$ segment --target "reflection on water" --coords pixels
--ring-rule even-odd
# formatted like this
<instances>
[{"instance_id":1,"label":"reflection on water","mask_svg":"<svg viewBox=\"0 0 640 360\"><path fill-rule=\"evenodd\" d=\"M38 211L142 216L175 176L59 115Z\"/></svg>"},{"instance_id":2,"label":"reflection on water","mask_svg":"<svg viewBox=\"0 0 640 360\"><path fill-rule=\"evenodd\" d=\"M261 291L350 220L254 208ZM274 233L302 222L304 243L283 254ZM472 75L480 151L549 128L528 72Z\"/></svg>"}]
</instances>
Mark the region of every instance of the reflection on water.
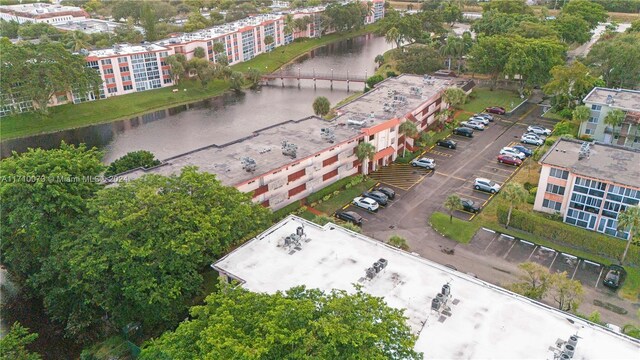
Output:
<instances>
[{"instance_id":1,"label":"reflection on water","mask_svg":"<svg viewBox=\"0 0 640 360\"><path fill-rule=\"evenodd\" d=\"M283 88L279 79L270 86L240 94L228 93L215 98L153 112L129 119L64 131L52 134L38 135L26 138L2 141L1 157L9 156L12 151L22 152L30 147L55 148L63 141L74 144L84 143L105 149L104 160L106 164L131 151L144 149L153 152L158 158L163 159L215 143L225 143L247 135L256 130L287 120L301 118L312 114L311 104L317 96L326 96L333 105L348 95L345 83L335 83L332 90L328 81L318 81L315 90L312 81L302 81L299 89L296 80L286 80ZM337 73L349 73L357 75L371 74L375 71L374 57L389 49L383 37L365 35L319 48L298 59L286 68L300 68L304 71L330 72L332 68ZM350 91L361 91L363 84L351 83Z\"/></svg>"}]
</instances>

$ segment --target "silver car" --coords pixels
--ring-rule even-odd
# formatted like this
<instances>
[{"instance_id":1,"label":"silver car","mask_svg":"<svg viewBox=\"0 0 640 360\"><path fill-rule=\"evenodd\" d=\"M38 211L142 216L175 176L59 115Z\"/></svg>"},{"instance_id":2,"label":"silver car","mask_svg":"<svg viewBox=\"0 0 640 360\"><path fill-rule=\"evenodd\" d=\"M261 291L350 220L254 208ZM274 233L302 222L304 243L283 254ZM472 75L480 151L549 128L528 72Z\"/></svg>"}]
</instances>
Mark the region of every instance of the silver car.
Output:
<instances>
[{"instance_id":1,"label":"silver car","mask_svg":"<svg viewBox=\"0 0 640 360\"><path fill-rule=\"evenodd\" d=\"M542 139L536 136L529 134L524 134L521 138L521 142L526 144L530 144L538 146L542 145L544 142Z\"/></svg>"},{"instance_id":2,"label":"silver car","mask_svg":"<svg viewBox=\"0 0 640 360\"><path fill-rule=\"evenodd\" d=\"M501 187L501 186L493 181L490 180L485 178L476 178L474 184L474 189L487 192L494 194L500 191Z\"/></svg>"},{"instance_id":3,"label":"silver car","mask_svg":"<svg viewBox=\"0 0 640 360\"><path fill-rule=\"evenodd\" d=\"M464 121L460 123L461 126L466 127L477 130L484 130L484 125L481 123L476 122L472 121L469 121L467 122Z\"/></svg>"},{"instance_id":4,"label":"silver car","mask_svg":"<svg viewBox=\"0 0 640 360\"><path fill-rule=\"evenodd\" d=\"M421 158L417 159L413 159L410 164L415 167L422 167L426 169L432 170L435 169L436 165L435 160L431 158Z\"/></svg>"},{"instance_id":5,"label":"silver car","mask_svg":"<svg viewBox=\"0 0 640 360\"><path fill-rule=\"evenodd\" d=\"M527 128L528 133L529 132L532 132L538 135L543 135L547 136L551 135L551 130L538 125L532 125Z\"/></svg>"}]
</instances>

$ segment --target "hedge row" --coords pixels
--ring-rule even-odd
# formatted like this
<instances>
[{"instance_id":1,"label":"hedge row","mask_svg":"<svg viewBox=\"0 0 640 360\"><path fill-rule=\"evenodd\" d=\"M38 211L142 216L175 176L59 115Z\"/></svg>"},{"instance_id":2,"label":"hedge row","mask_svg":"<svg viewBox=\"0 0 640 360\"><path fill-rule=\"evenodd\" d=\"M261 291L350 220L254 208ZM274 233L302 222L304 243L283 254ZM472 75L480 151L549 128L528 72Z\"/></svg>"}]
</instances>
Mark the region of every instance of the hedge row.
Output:
<instances>
[{"instance_id":1,"label":"hedge row","mask_svg":"<svg viewBox=\"0 0 640 360\"><path fill-rule=\"evenodd\" d=\"M353 186L361 183L364 179L362 175L356 175L341 179L330 185L310 195L306 198L308 203L314 203L328 195L330 195L337 191L341 190L346 187L347 184L351 184Z\"/></svg>"},{"instance_id":2,"label":"hedge row","mask_svg":"<svg viewBox=\"0 0 640 360\"><path fill-rule=\"evenodd\" d=\"M509 226L550 240L555 243L608 258L613 261L618 260L624 251L626 243L622 240L599 233L583 229L564 223L550 220L540 215L513 209ZM640 265L640 252L637 247L631 246L627 255L625 262L629 264ZM508 206L498 206L497 211L498 221L502 224L506 223L508 212Z\"/></svg>"}]
</instances>

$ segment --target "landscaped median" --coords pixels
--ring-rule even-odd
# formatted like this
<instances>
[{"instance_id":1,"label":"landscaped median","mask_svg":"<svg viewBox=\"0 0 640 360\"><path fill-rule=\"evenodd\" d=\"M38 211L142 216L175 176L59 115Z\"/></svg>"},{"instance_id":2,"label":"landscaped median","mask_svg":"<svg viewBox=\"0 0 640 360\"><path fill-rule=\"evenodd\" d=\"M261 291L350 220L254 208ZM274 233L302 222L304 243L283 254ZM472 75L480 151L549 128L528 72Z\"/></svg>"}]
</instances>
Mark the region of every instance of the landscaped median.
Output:
<instances>
[{"instance_id":1,"label":"landscaped median","mask_svg":"<svg viewBox=\"0 0 640 360\"><path fill-rule=\"evenodd\" d=\"M469 243L478 229L478 225L472 222L461 220L455 217L452 220L449 215L439 212L434 212L429 220L430 226L438 233L448 238L465 244Z\"/></svg>"},{"instance_id":2,"label":"landscaped median","mask_svg":"<svg viewBox=\"0 0 640 360\"><path fill-rule=\"evenodd\" d=\"M455 118L456 121L464 121L474 114L477 113L483 112L487 106L500 106L509 111L522 102L522 100L517 93L507 90L491 90L487 88L474 88L472 92L468 98L466 103L460 106L461 110L456 113Z\"/></svg>"}]
</instances>

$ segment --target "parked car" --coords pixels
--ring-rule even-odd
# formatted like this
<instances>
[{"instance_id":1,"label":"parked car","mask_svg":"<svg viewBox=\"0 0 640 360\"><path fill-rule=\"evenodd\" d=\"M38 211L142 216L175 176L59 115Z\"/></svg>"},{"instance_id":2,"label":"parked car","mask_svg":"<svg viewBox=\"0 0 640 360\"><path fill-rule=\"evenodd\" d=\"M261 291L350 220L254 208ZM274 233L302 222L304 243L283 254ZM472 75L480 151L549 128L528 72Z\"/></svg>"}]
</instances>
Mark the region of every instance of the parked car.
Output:
<instances>
[{"instance_id":1,"label":"parked car","mask_svg":"<svg viewBox=\"0 0 640 360\"><path fill-rule=\"evenodd\" d=\"M522 145L514 145L513 148L525 154L525 156L529 157L530 156L533 154L533 151L526 147Z\"/></svg>"},{"instance_id":2,"label":"parked car","mask_svg":"<svg viewBox=\"0 0 640 360\"><path fill-rule=\"evenodd\" d=\"M354 224L360 226L362 225L363 217L358 214L358 213L351 211L337 211L335 215L337 218Z\"/></svg>"},{"instance_id":3,"label":"parked car","mask_svg":"<svg viewBox=\"0 0 640 360\"><path fill-rule=\"evenodd\" d=\"M477 205L476 204L473 200L463 198L460 200L463 208L463 210L474 213L478 213L480 211L481 207Z\"/></svg>"},{"instance_id":4,"label":"parked car","mask_svg":"<svg viewBox=\"0 0 640 360\"><path fill-rule=\"evenodd\" d=\"M373 190L378 191L384 194L391 200L393 200L395 197L395 192L393 189L386 187L378 187Z\"/></svg>"},{"instance_id":5,"label":"parked car","mask_svg":"<svg viewBox=\"0 0 640 360\"><path fill-rule=\"evenodd\" d=\"M477 122L481 123L486 126L489 125L490 121L486 118L478 116L474 116L470 118L469 117L469 121Z\"/></svg>"},{"instance_id":6,"label":"parked car","mask_svg":"<svg viewBox=\"0 0 640 360\"><path fill-rule=\"evenodd\" d=\"M435 169L436 165L435 160L432 158L421 158L417 159L413 159L410 164L415 167L423 167L423 168L431 170Z\"/></svg>"},{"instance_id":7,"label":"parked car","mask_svg":"<svg viewBox=\"0 0 640 360\"><path fill-rule=\"evenodd\" d=\"M440 140L439 140L435 143L439 146L446 147L450 149L454 149L457 147L457 143L453 140L449 139L442 139Z\"/></svg>"},{"instance_id":8,"label":"parked car","mask_svg":"<svg viewBox=\"0 0 640 360\"><path fill-rule=\"evenodd\" d=\"M499 163L509 164L510 165L519 166L522 164L522 160L510 155L498 155L497 159Z\"/></svg>"},{"instance_id":9,"label":"parked car","mask_svg":"<svg viewBox=\"0 0 640 360\"><path fill-rule=\"evenodd\" d=\"M494 194L500 191L501 187L501 186L493 181L490 180L485 178L476 178L474 182L474 188L477 190L488 192Z\"/></svg>"},{"instance_id":10,"label":"parked car","mask_svg":"<svg viewBox=\"0 0 640 360\"><path fill-rule=\"evenodd\" d=\"M536 134L541 135L550 136L552 132L552 130L548 129L538 125L532 125L527 128L528 133L529 132L532 132Z\"/></svg>"},{"instance_id":11,"label":"parked car","mask_svg":"<svg viewBox=\"0 0 640 360\"><path fill-rule=\"evenodd\" d=\"M471 121L464 121L460 123L461 126L466 127L477 130L483 131L484 129L484 125L480 123L478 123Z\"/></svg>"},{"instance_id":12,"label":"parked car","mask_svg":"<svg viewBox=\"0 0 640 360\"><path fill-rule=\"evenodd\" d=\"M533 136L543 140L543 141L546 140L547 137L546 136L542 134L538 134L534 132L527 132L524 134Z\"/></svg>"},{"instance_id":13,"label":"parked car","mask_svg":"<svg viewBox=\"0 0 640 360\"><path fill-rule=\"evenodd\" d=\"M503 115L506 113L506 109L502 107L494 106L492 107L487 107L485 110L485 112L494 114Z\"/></svg>"},{"instance_id":14,"label":"parked car","mask_svg":"<svg viewBox=\"0 0 640 360\"><path fill-rule=\"evenodd\" d=\"M494 121L494 117L490 114L483 112L482 113L476 114L474 114L474 117L483 117L487 119L492 122Z\"/></svg>"},{"instance_id":15,"label":"parked car","mask_svg":"<svg viewBox=\"0 0 640 360\"><path fill-rule=\"evenodd\" d=\"M500 151L499 155L509 155L518 159L523 160L527 157L526 156L525 154L511 147L503 147Z\"/></svg>"},{"instance_id":16,"label":"parked car","mask_svg":"<svg viewBox=\"0 0 640 360\"><path fill-rule=\"evenodd\" d=\"M371 191L369 192L364 192L363 191L362 196L370 198L376 201L379 205L384 206L386 206L388 202L388 198L384 193L377 191Z\"/></svg>"},{"instance_id":17,"label":"parked car","mask_svg":"<svg viewBox=\"0 0 640 360\"><path fill-rule=\"evenodd\" d=\"M357 197L353 199L352 203L356 206L370 211L375 212L379 209L379 204L374 200L370 198L364 197Z\"/></svg>"},{"instance_id":18,"label":"parked car","mask_svg":"<svg viewBox=\"0 0 640 360\"><path fill-rule=\"evenodd\" d=\"M610 265L606 274L603 280L604 285L613 289L616 289L621 286L622 282L623 282L626 275L626 270L622 266L616 265Z\"/></svg>"},{"instance_id":19,"label":"parked car","mask_svg":"<svg viewBox=\"0 0 640 360\"><path fill-rule=\"evenodd\" d=\"M521 138L521 142L527 144L535 145L537 146L541 146L544 142L541 138L534 136L533 136L530 134L523 134Z\"/></svg>"},{"instance_id":20,"label":"parked car","mask_svg":"<svg viewBox=\"0 0 640 360\"><path fill-rule=\"evenodd\" d=\"M453 134L465 136L470 138L474 136L473 135L474 131L472 129L464 127L458 127L453 130Z\"/></svg>"}]
</instances>

